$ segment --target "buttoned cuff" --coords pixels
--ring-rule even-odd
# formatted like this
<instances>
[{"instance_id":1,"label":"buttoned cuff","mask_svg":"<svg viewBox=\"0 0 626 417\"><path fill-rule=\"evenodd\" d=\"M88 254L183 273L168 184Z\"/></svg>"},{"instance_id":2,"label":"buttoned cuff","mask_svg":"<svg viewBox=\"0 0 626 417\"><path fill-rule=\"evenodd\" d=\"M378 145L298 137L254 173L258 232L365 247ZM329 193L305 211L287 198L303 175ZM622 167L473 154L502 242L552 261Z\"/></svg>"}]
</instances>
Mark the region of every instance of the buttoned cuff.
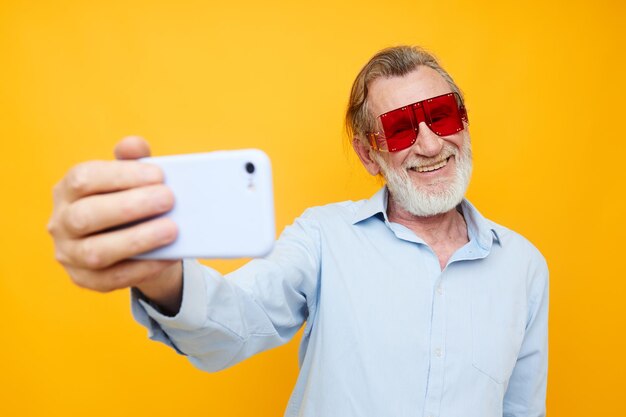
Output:
<instances>
[{"instance_id":1,"label":"buttoned cuff","mask_svg":"<svg viewBox=\"0 0 626 417\"><path fill-rule=\"evenodd\" d=\"M183 289L181 306L179 312L174 316L167 316L159 312L135 287L131 291L131 310L136 321L148 329L148 335L150 339L161 342L175 349L178 353L185 354L180 351L168 335L168 330L175 334L177 330L192 331L201 328L207 317L207 296L205 274L210 274L211 270L192 259L185 259L183 263Z\"/></svg>"}]
</instances>

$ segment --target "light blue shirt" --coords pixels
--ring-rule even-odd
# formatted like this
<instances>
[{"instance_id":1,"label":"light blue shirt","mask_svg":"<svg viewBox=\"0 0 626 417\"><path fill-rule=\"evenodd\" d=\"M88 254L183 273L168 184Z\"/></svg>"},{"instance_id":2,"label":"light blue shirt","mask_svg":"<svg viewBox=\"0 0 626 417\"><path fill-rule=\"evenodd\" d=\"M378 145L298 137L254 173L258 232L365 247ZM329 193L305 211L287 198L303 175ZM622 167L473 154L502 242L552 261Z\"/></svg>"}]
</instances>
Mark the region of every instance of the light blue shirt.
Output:
<instances>
[{"instance_id":1,"label":"light blue shirt","mask_svg":"<svg viewBox=\"0 0 626 417\"><path fill-rule=\"evenodd\" d=\"M174 347L200 369L217 372L254 354L289 341L305 322L299 357L300 372L284 416L329 417L371 416L472 417L544 416L547 369L548 272L545 260L534 246L518 234L484 218L467 200L459 205L468 227L469 242L453 254L443 271L434 252L408 228L389 221L386 214L387 190L383 188L369 200L339 203L309 209L281 234L272 253L267 258L254 260L226 277L194 261L184 260L183 304L175 317L164 316L133 292L133 313L138 321L148 327L150 337Z\"/></svg>"}]
</instances>

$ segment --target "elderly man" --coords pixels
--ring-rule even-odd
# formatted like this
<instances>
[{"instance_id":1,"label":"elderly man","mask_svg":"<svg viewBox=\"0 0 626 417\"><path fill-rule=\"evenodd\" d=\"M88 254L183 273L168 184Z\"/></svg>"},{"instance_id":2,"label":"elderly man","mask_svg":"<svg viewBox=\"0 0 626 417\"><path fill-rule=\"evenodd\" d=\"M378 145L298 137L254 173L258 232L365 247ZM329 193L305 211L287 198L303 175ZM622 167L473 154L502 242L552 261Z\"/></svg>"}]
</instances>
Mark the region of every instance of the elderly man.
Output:
<instances>
[{"instance_id":1,"label":"elderly man","mask_svg":"<svg viewBox=\"0 0 626 417\"><path fill-rule=\"evenodd\" d=\"M132 305L135 318L149 329L150 337L171 346L202 370L215 371L287 341L305 324L300 351L300 373L285 416L438 416L447 417L544 416L547 363L548 274L543 256L523 237L484 218L464 197L472 167L468 119L460 89L432 56L417 47L395 47L378 52L364 67L353 84L346 120L354 149L370 175L383 175L387 185L368 200L310 208L282 233L269 257L254 260L226 277L194 261L131 261L129 257L173 241L177 228L166 219L151 220L127 229L102 232L114 226L165 212L173 206L172 197L156 168L132 161L90 162L75 167L55 188L55 209L50 225L60 259L77 285L101 291L132 286ZM118 159L133 159L148 154L146 142L130 137L115 148Z\"/></svg>"}]
</instances>

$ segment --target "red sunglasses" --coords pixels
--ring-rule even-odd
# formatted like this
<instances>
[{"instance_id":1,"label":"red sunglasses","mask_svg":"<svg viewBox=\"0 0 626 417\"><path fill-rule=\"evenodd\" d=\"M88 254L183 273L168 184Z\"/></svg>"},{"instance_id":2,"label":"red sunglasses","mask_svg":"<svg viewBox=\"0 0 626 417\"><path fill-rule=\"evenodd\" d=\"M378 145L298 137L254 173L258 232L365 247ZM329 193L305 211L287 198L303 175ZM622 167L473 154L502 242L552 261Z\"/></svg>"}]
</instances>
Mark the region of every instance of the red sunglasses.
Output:
<instances>
[{"instance_id":1,"label":"red sunglasses","mask_svg":"<svg viewBox=\"0 0 626 417\"><path fill-rule=\"evenodd\" d=\"M429 129L439 136L448 136L464 130L463 122L468 123L467 112L457 93L448 93L401 107L378 116L383 132L367 133L370 144L374 149L379 151L396 152L408 148L414 144L418 136L420 123L425 122Z\"/></svg>"}]
</instances>

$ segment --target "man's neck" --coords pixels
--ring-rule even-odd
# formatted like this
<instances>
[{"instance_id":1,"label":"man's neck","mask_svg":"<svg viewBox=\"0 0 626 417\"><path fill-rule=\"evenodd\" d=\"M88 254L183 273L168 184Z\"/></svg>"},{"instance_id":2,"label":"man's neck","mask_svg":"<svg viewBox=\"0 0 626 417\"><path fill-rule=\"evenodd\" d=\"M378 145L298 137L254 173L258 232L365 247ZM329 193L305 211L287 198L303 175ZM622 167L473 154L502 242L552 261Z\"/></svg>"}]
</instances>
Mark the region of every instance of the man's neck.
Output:
<instances>
[{"instance_id":1,"label":"man's neck","mask_svg":"<svg viewBox=\"0 0 626 417\"><path fill-rule=\"evenodd\" d=\"M451 255L459 248L466 244L469 240L467 226L462 214L455 208L447 212L431 216L423 217L414 215L400 207L389 193L388 198L387 214L389 221L400 224L410 229L428 245L437 255L440 261L441 268L443 269L447 263Z\"/></svg>"}]
</instances>

